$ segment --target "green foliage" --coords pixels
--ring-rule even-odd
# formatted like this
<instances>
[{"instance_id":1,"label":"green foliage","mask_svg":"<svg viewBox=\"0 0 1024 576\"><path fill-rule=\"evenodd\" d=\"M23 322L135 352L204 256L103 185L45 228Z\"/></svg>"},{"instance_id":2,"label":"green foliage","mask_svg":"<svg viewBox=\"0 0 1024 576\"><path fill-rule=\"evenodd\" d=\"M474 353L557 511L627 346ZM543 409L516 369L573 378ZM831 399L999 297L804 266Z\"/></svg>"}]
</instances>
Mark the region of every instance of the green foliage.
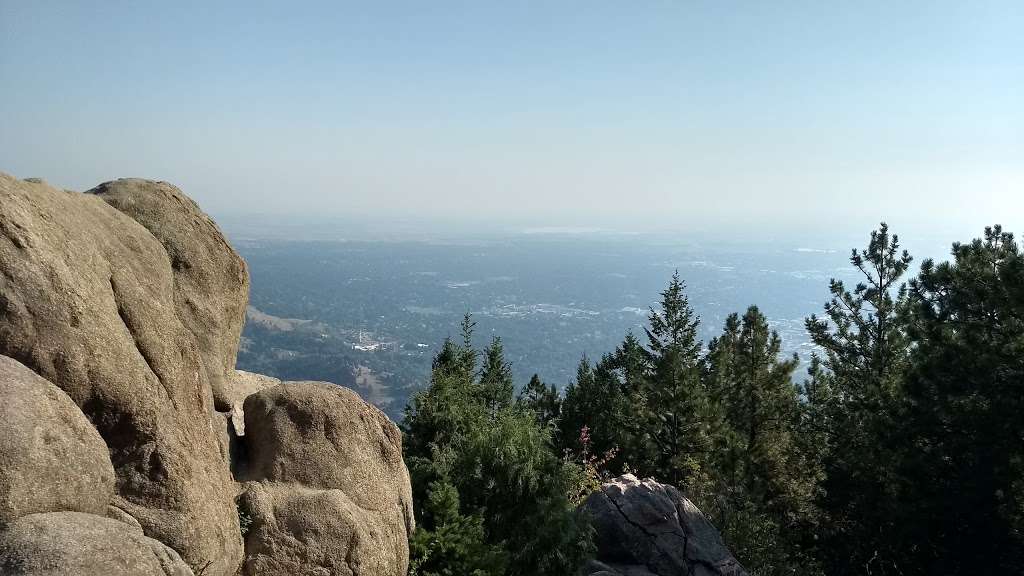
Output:
<instances>
[{"instance_id":1,"label":"green foliage","mask_svg":"<svg viewBox=\"0 0 1024 576\"><path fill-rule=\"evenodd\" d=\"M817 347L802 383L796 385L797 358L782 358L780 340L756 306L727 318L722 333L705 347L697 338L698 322L676 273L650 315L645 344L629 333L618 348L594 363L583 357L563 399L535 375L513 403L510 371L497 337L479 356L470 346L473 322L465 317L462 345L447 341L435 359L431 387L413 399L404 421L406 460L412 474L419 529L412 539L413 575L573 574L592 548L590 530L572 510L606 478L628 470L679 486L718 525L728 546L753 575L1024 574L1024 281L1024 257L1012 236L995 226L969 245L954 244L951 263L924 262L917 277L903 283L912 260L883 222L863 250L854 250L849 261L864 279L851 289L832 279L824 316L807 318L806 327Z\"/></svg>"},{"instance_id":2,"label":"green foliage","mask_svg":"<svg viewBox=\"0 0 1024 576\"><path fill-rule=\"evenodd\" d=\"M561 413L561 398L558 391L554 386L543 383L538 375L534 374L523 390L517 401L519 407L533 412L538 424L545 429L553 426Z\"/></svg>"},{"instance_id":3,"label":"green foliage","mask_svg":"<svg viewBox=\"0 0 1024 576\"><path fill-rule=\"evenodd\" d=\"M500 338L495 336L483 352L483 362L479 378L479 383L484 403L492 413L497 413L509 407L513 403L514 388L511 365L504 360L504 351Z\"/></svg>"},{"instance_id":4,"label":"green foliage","mask_svg":"<svg viewBox=\"0 0 1024 576\"><path fill-rule=\"evenodd\" d=\"M901 455L903 540L920 544L907 550L916 573L1024 574L1024 494L1021 480L1024 442L1024 258L1012 235L997 227L985 229L984 238L952 246L953 261L939 264L926 260L917 279L911 283L914 317L910 332L914 342L899 429L904 441Z\"/></svg>"},{"instance_id":5,"label":"green foliage","mask_svg":"<svg viewBox=\"0 0 1024 576\"><path fill-rule=\"evenodd\" d=\"M770 330L765 316L752 305L741 319L735 313L727 318L722 335L709 343L705 378L722 420L715 432L715 459L710 472L715 481L714 496L708 499L706 512L719 522L734 552L751 565L756 574L787 574L798 568L806 575L814 572L800 536L816 517L814 502L816 476L805 460L798 437L802 406L793 378L798 358L779 360L781 344L778 334Z\"/></svg>"},{"instance_id":6,"label":"green foliage","mask_svg":"<svg viewBox=\"0 0 1024 576\"><path fill-rule=\"evenodd\" d=\"M699 322L684 292L685 285L676 271L662 297L660 310L651 309L645 331L648 338L648 368L650 376L644 380L644 396L646 408L641 416L644 423L644 434L650 444L650 461L636 463L638 470L679 487L695 495L704 494L708 488L712 447L712 434L719 417L701 378L700 352L702 345L696 336Z\"/></svg>"},{"instance_id":7,"label":"green foliage","mask_svg":"<svg viewBox=\"0 0 1024 576\"><path fill-rule=\"evenodd\" d=\"M252 516L237 503L236 504L236 510L238 515L240 531L242 537L245 538L249 532L253 521Z\"/></svg>"},{"instance_id":8,"label":"green foliage","mask_svg":"<svg viewBox=\"0 0 1024 576\"><path fill-rule=\"evenodd\" d=\"M511 380L498 338L483 352L484 363L478 379L474 378L477 353L470 348L472 321L467 317L463 324L463 345L447 341L435 359L431 386L412 400L403 423L405 457L413 480L415 511L421 534L413 537L413 563L420 574L483 574L536 575L572 573L591 550L589 529L577 516L569 496L580 472L554 453L550 428L537 423L536 413L512 402Z\"/></svg>"},{"instance_id":9,"label":"green foliage","mask_svg":"<svg viewBox=\"0 0 1024 576\"><path fill-rule=\"evenodd\" d=\"M617 380L606 368L603 360L595 370L584 356L578 365L576 380L566 388L560 421L559 444L563 451L579 457L585 452L593 454L605 454L618 450L625 434L622 424L628 415L629 406ZM586 445L581 441L586 436Z\"/></svg>"},{"instance_id":10,"label":"green foliage","mask_svg":"<svg viewBox=\"0 0 1024 576\"><path fill-rule=\"evenodd\" d=\"M894 465L899 441L893 437L897 410L902 400L902 381L907 366L910 344L907 334L908 292L902 280L913 258L904 250L900 252L898 237L890 234L884 222L871 234L868 249L852 251L850 261L864 278L851 292L838 279L830 282L831 299L825 306L826 318L810 317L805 323L813 341L824 350L823 367L827 369L829 393L813 396L809 408L819 420L826 420L828 452L821 453L823 476L821 505L830 522L821 547L830 574L869 569L877 572L894 565L903 552L890 535L894 532L892 508L898 505Z\"/></svg>"},{"instance_id":11,"label":"green foliage","mask_svg":"<svg viewBox=\"0 0 1024 576\"><path fill-rule=\"evenodd\" d=\"M458 490L450 483L435 481L427 486L426 501L421 510L421 522L428 527L420 526L410 539L410 576L487 576L504 574L508 561L507 555L501 547L488 544L481 515L465 516L460 511Z\"/></svg>"}]
</instances>

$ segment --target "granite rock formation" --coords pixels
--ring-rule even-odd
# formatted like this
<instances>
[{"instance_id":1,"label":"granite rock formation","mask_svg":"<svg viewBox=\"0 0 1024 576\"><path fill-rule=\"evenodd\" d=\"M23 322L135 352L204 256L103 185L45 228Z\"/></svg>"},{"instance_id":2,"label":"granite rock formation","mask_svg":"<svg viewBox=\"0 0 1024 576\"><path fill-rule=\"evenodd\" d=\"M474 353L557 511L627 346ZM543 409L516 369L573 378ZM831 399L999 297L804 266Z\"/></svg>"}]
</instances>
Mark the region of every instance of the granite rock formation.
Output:
<instances>
[{"instance_id":1,"label":"granite rock formation","mask_svg":"<svg viewBox=\"0 0 1024 576\"><path fill-rule=\"evenodd\" d=\"M403 574L409 558L404 539L412 527L408 474L401 459L400 435L392 422L351 393L331 384L286 383L233 369L248 298L248 269L209 217L181 191L168 183L134 179L104 183L85 194L53 188L41 180L25 181L0 173L0 391L9 399L0 429L0 567L12 574L193 574L232 576L240 571L305 574ZM244 544L238 504L251 503L257 522ZM322 545L291 554L282 537L302 543L303 534L314 534ZM316 432L307 426L308 417L318 423Z\"/></svg>"}]
</instances>

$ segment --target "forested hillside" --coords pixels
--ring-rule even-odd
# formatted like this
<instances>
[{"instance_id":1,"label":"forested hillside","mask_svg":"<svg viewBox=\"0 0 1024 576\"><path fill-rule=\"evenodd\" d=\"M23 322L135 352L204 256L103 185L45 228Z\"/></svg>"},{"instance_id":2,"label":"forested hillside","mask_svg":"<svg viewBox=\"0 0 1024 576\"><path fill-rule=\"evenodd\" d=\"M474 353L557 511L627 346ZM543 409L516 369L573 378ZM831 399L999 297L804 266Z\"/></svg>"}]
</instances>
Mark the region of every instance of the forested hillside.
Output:
<instances>
[{"instance_id":1,"label":"forested hillside","mask_svg":"<svg viewBox=\"0 0 1024 576\"><path fill-rule=\"evenodd\" d=\"M683 278L674 274L641 334L626 333L620 346L598 358L580 360L574 382L563 393L534 377L518 393L499 337L481 352L472 347L473 320L465 318L461 340L448 339L434 359L430 386L411 400L403 424L406 460L412 474L418 529L412 540L412 571L418 575L571 574L593 550L587 518L572 511L602 480L628 471L676 485L716 523L732 551L752 574L1021 574L1024 566L1024 259L1012 235L995 226L973 242L953 245L950 262L923 261L914 276L911 257L883 224L849 260L861 279L852 285L834 279L822 315L806 318L806 327L817 348L804 377L794 377L799 359L781 354L782 343L756 305L727 317L717 337L703 343Z\"/></svg>"}]
</instances>

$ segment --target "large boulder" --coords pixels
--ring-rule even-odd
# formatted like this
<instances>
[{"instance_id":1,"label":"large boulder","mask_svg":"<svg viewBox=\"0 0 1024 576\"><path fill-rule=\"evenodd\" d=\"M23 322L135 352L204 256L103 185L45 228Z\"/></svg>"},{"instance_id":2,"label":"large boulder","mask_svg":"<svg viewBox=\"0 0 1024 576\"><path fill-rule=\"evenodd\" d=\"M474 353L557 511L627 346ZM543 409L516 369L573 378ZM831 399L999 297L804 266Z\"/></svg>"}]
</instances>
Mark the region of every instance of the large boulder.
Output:
<instances>
[{"instance_id":1,"label":"large boulder","mask_svg":"<svg viewBox=\"0 0 1024 576\"><path fill-rule=\"evenodd\" d=\"M78 407L68 395L18 362L5 356L0 356L0 474L0 528L27 514L62 511L75 511L103 515L114 493L115 475L105 443Z\"/></svg>"},{"instance_id":2,"label":"large boulder","mask_svg":"<svg viewBox=\"0 0 1024 576\"><path fill-rule=\"evenodd\" d=\"M156 540L145 536L141 529L119 521L94 515L75 512L54 512L24 516L0 531L0 573L10 576L194 576L193 572L175 551Z\"/></svg>"},{"instance_id":3,"label":"large boulder","mask_svg":"<svg viewBox=\"0 0 1024 576\"><path fill-rule=\"evenodd\" d=\"M594 522L597 562L592 562L584 572L590 576L746 576L746 572L724 544L719 533L695 505L687 499L673 486L661 484L649 479L642 481L628 473L602 485L601 489L588 497L580 509Z\"/></svg>"},{"instance_id":4,"label":"large boulder","mask_svg":"<svg viewBox=\"0 0 1024 576\"><path fill-rule=\"evenodd\" d=\"M250 574L286 574L403 576L408 568L408 536L413 527L410 479L402 459L401 434L387 417L349 390L325 383L282 383L274 378L233 370L249 285L245 265L198 206L168 183L121 179L81 194L0 175L0 395L0 566L2 574L113 574L234 576L242 566L242 523L234 500L238 492L247 535L244 571Z\"/></svg>"},{"instance_id":5,"label":"large boulder","mask_svg":"<svg viewBox=\"0 0 1024 576\"><path fill-rule=\"evenodd\" d=\"M254 499L260 502L271 502L275 514L260 517L290 518L289 523L275 522L276 529L259 538L278 544L254 547L250 538L246 564L250 574L272 573L252 570L266 564L256 558L263 549L306 542L302 534L314 530L303 516L317 508L312 503L321 502L331 510L347 510L340 521L354 534L347 549L351 551L361 542L378 542L385 559L368 561L367 565L378 566L386 559L387 570L361 571L356 574L405 574L408 561L407 537L413 528L411 487L408 472L402 459L401 432L381 411L365 402L353 391L329 383L285 382L249 396L244 402L246 462L243 479L284 484L268 491L269 497ZM320 548L314 538L306 555L312 564L302 570L315 571ZM317 493L295 488L295 483L321 490ZM342 571L326 573L350 574Z\"/></svg>"},{"instance_id":6,"label":"large boulder","mask_svg":"<svg viewBox=\"0 0 1024 576\"><path fill-rule=\"evenodd\" d=\"M183 285L166 247L149 229L95 195L62 191L41 183L28 183L0 173L0 353L16 359L66 392L90 419L108 447L117 478L114 505L138 520L147 534L176 549L194 567L206 566L206 576L234 574L242 556L233 480L220 455L211 417L214 407L208 375L196 334L201 326L186 324L204 316L185 313L177 292ZM170 200L164 207L169 222L176 222L175 210L197 219L192 206ZM212 301L220 301L218 286L203 285ZM188 231L199 236L210 230L197 224ZM219 239L195 240L195 245L215 245Z\"/></svg>"},{"instance_id":7,"label":"large boulder","mask_svg":"<svg viewBox=\"0 0 1024 576\"><path fill-rule=\"evenodd\" d=\"M227 410L230 406L225 383L233 374L248 299L249 277L245 262L228 243L215 223L189 198L172 184L135 178L127 178L104 183L89 191L143 225L163 246L170 260L174 281L174 296L178 314L184 325L192 331L199 346L200 355L218 410Z\"/></svg>"},{"instance_id":8,"label":"large boulder","mask_svg":"<svg viewBox=\"0 0 1024 576\"><path fill-rule=\"evenodd\" d=\"M292 484L249 482L239 504L250 522L246 542L245 574L249 576L303 575L344 576L406 576L408 552L404 526L396 525L392 515L386 510L365 509L354 503L344 491L335 489L315 489Z\"/></svg>"}]
</instances>

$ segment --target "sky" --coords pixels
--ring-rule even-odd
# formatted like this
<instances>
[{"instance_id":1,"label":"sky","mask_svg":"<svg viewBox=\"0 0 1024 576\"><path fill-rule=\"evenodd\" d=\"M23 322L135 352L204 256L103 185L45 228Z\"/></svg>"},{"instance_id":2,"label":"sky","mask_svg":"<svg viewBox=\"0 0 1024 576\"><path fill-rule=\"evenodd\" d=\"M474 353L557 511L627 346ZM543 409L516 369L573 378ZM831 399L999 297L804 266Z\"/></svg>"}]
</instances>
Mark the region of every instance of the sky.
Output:
<instances>
[{"instance_id":1,"label":"sky","mask_svg":"<svg viewBox=\"0 0 1024 576\"><path fill-rule=\"evenodd\" d=\"M882 219L898 229L964 237L993 222L1024 233L1024 6L1023 2L607 2L596 0L569 2L68 2L0 0L0 170L80 191L116 177L137 176L173 182L213 214L227 217L397 219L474 225L580 226L628 230L696 230L727 236L734 231L867 230Z\"/></svg>"}]
</instances>

